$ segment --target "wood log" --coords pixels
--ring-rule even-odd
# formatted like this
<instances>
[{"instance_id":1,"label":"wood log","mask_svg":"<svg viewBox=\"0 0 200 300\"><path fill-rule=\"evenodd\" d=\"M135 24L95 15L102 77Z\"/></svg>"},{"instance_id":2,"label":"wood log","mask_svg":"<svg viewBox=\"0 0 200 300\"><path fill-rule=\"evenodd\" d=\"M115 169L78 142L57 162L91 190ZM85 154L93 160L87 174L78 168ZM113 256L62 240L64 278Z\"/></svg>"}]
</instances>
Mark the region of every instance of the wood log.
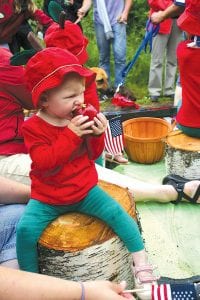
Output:
<instances>
[{"instance_id":1,"label":"wood log","mask_svg":"<svg viewBox=\"0 0 200 300\"><path fill-rule=\"evenodd\" d=\"M119 282L126 279L129 288L133 287L133 279L131 269L132 258L123 243L105 223L96 218L77 213L70 213L59 217L47 227L40 238L38 246L40 273L71 280L85 281L87 280L106 279ZM136 220L135 204L128 190L113 184L102 181L98 184L121 204L130 215Z\"/></svg>"},{"instance_id":2,"label":"wood log","mask_svg":"<svg viewBox=\"0 0 200 300\"><path fill-rule=\"evenodd\" d=\"M178 130L179 131L174 131L169 134L166 141L166 150L165 161L167 174L172 174L170 173L176 174L189 179L200 179L200 139L187 136Z\"/></svg>"}]
</instances>

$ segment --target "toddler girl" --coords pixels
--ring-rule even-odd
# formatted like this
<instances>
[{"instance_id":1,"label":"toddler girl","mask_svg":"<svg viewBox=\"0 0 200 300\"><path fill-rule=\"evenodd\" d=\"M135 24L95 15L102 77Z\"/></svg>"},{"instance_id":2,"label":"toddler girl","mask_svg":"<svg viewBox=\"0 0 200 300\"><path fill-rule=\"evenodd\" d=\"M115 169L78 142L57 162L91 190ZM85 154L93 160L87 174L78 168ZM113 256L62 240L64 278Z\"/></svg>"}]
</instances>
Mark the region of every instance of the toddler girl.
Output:
<instances>
[{"instance_id":1,"label":"toddler girl","mask_svg":"<svg viewBox=\"0 0 200 300\"><path fill-rule=\"evenodd\" d=\"M26 77L28 85L32 92L32 99L35 107L39 109L38 113L26 121L23 126L23 131L25 142L32 160L31 173L31 198L19 223L17 233L17 253L20 269L38 273L37 242L45 227L60 215L70 212L79 212L96 217L106 222L122 240L127 248L133 254L134 273L137 286L150 283L157 279L153 275L152 267L148 263L147 257L139 230L135 222L121 206L97 185L98 179L94 162L100 155L104 148L104 133L108 122L102 113L98 113L94 120L90 121L87 116L79 115L74 117L74 112L84 101L84 89L96 79L94 73L82 66L76 57L67 50L51 47L43 50L34 55L29 61L26 68ZM151 299L150 292L140 292L140 299Z\"/></svg>"}]
</instances>

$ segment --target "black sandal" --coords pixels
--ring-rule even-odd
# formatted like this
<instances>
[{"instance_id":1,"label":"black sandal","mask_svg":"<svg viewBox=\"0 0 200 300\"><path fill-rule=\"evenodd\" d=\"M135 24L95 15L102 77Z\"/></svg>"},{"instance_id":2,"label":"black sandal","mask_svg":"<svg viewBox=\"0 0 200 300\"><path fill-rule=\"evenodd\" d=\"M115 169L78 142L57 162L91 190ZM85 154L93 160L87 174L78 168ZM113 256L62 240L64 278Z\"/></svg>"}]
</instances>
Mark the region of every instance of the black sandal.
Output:
<instances>
[{"instance_id":1,"label":"black sandal","mask_svg":"<svg viewBox=\"0 0 200 300\"><path fill-rule=\"evenodd\" d=\"M175 189L177 191L178 195L177 199L175 201L171 201L171 203L178 204L182 199L183 198L187 200L191 203L196 203L200 195L200 184L198 187L193 197L191 197L187 195L183 192L185 184L186 183L192 180L188 179L187 179L175 174L171 174L163 178L162 184L167 185L172 185Z\"/></svg>"}]
</instances>

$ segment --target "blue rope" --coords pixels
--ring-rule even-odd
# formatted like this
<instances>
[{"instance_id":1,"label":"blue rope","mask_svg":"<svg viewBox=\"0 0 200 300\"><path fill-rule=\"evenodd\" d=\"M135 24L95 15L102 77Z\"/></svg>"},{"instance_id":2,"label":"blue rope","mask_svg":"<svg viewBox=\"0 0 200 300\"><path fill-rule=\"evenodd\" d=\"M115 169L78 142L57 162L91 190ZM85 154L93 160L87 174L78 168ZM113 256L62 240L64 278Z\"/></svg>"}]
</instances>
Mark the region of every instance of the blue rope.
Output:
<instances>
[{"instance_id":1,"label":"blue rope","mask_svg":"<svg viewBox=\"0 0 200 300\"><path fill-rule=\"evenodd\" d=\"M129 72L137 60L139 56L143 49L146 51L149 44L150 53L152 49L152 43L153 37L155 37L159 31L159 25L155 25L151 23L150 19L149 19L146 24L146 32L144 37L139 47L131 60L125 67L122 72L122 82L119 84L117 89L119 89L120 86L124 84L125 80L126 77Z\"/></svg>"}]
</instances>

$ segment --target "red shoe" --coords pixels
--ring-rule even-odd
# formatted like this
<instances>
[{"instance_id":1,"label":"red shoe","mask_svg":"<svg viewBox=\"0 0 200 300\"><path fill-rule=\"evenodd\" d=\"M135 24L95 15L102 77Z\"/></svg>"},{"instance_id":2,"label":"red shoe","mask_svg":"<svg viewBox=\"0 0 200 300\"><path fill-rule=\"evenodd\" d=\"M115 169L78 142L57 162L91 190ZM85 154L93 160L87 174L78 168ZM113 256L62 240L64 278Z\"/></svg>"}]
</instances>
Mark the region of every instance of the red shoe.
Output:
<instances>
[{"instance_id":1,"label":"red shoe","mask_svg":"<svg viewBox=\"0 0 200 300\"><path fill-rule=\"evenodd\" d=\"M135 109L139 109L139 105L137 104L133 101L122 95L118 93L115 93L114 96L111 101L112 104L117 106L124 107L134 107Z\"/></svg>"}]
</instances>

